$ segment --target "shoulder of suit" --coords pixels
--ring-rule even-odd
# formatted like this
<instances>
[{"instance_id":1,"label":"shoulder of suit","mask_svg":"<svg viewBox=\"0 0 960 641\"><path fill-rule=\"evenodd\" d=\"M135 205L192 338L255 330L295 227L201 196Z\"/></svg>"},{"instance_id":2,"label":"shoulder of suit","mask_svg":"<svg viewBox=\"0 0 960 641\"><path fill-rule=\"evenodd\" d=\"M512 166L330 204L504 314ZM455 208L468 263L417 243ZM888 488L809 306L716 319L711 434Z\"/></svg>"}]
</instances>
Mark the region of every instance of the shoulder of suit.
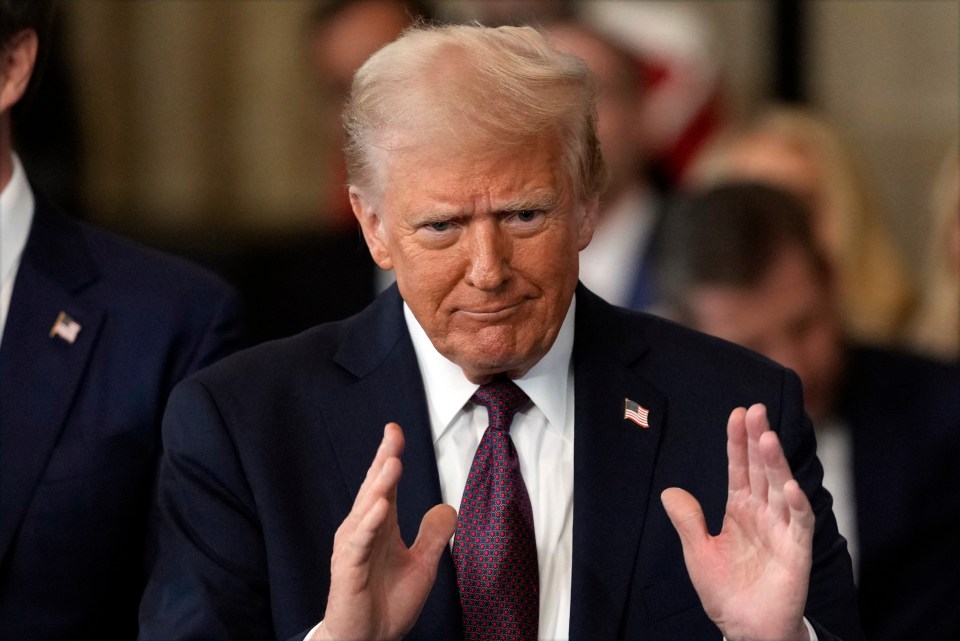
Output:
<instances>
[{"instance_id":1,"label":"shoulder of suit","mask_svg":"<svg viewBox=\"0 0 960 641\"><path fill-rule=\"evenodd\" d=\"M252 381L277 381L288 378L292 380L307 375L325 377L327 373L341 369L334 362L334 356L351 324L351 319L319 324L293 336L266 341L231 354L196 375L206 383L217 385L247 384Z\"/></svg>"},{"instance_id":2,"label":"shoulder of suit","mask_svg":"<svg viewBox=\"0 0 960 641\"><path fill-rule=\"evenodd\" d=\"M126 285L141 291L147 287L157 288L153 292L175 290L181 297L218 295L225 296L233 293L232 288L222 279L209 270L181 257L149 247L110 231L82 222L78 222L92 259L97 266L101 276L118 285Z\"/></svg>"}]
</instances>

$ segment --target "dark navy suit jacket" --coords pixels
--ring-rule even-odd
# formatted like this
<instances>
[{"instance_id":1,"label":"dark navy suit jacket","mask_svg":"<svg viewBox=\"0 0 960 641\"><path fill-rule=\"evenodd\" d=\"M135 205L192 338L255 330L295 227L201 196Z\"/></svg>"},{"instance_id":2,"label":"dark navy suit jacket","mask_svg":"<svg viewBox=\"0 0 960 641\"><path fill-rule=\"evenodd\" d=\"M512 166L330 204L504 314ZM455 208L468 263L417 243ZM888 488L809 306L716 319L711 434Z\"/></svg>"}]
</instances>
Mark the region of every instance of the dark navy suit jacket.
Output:
<instances>
[{"instance_id":1,"label":"dark navy suit jacket","mask_svg":"<svg viewBox=\"0 0 960 641\"><path fill-rule=\"evenodd\" d=\"M929 641L960 640L960 610L955 606L960 595L960 383L960 368L898 351L856 345L848 351L848 360L838 404L838 415L849 430L852 441L854 486L860 556L859 581L859 602L865 632L871 641L891 641L913 638Z\"/></svg>"},{"instance_id":2,"label":"dark navy suit jacket","mask_svg":"<svg viewBox=\"0 0 960 641\"><path fill-rule=\"evenodd\" d=\"M237 343L237 301L230 289L205 272L80 223L55 210L38 193L34 219L18 271L0 349L0 639L130 639L136 636L137 603L143 588L145 531L160 450L159 425L169 391L184 375L212 362ZM60 312L65 312L81 326L74 343L49 334Z\"/></svg>"},{"instance_id":3,"label":"dark navy suit jacket","mask_svg":"<svg viewBox=\"0 0 960 641\"><path fill-rule=\"evenodd\" d=\"M358 316L239 353L188 379L173 392L164 421L165 448L160 497L166 518L160 560L141 605L142 640L300 638L324 616L334 534L350 507L389 420L405 429L404 475L398 489L398 520L403 537L411 544L425 510L442 501L424 390L395 285ZM816 458L813 432L803 412L799 380L791 373L747 351L647 315L614 308L583 288L578 288L574 351L575 387L574 499L571 640L721 639L720 631L708 620L687 575L678 538L659 501L660 491L671 486L685 487L702 501L711 529L719 529L727 496L726 421L733 407L764 401L801 485L810 496L817 515L813 568L807 612L825 641L836 634L849 641L861 638L849 557L830 510L830 497L820 486L822 470ZM442 557L435 586L408 640L454 641L463 637L454 569L448 552ZM649 408L649 429L623 419L625 397Z\"/></svg>"}]
</instances>

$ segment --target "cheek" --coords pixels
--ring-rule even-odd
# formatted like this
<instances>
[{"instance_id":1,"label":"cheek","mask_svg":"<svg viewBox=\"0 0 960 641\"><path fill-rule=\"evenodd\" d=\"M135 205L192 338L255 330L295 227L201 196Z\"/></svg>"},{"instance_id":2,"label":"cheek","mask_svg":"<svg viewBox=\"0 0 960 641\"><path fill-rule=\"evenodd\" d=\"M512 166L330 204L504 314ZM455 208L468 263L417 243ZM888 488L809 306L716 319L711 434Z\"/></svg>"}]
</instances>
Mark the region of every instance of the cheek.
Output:
<instances>
[{"instance_id":1,"label":"cheek","mask_svg":"<svg viewBox=\"0 0 960 641\"><path fill-rule=\"evenodd\" d=\"M403 297L415 312L422 311L429 307L437 307L456 287L461 278L461 271L458 262L451 256L443 252L432 252L420 250L413 252L404 252L401 259L396 261L395 273L400 291Z\"/></svg>"}]
</instances>

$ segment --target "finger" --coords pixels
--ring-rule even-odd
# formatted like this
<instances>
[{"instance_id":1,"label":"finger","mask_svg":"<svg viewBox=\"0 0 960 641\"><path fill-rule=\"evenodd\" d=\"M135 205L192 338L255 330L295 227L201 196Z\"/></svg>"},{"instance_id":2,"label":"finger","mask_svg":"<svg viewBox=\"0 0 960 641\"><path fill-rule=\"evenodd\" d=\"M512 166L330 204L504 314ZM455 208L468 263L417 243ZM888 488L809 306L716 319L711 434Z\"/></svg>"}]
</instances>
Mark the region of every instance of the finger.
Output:
<instances>
[{"instance_id":1,"label":"finger","mask_svg":"<svg viewBox=\"0 0 960 641\"><path fill-rule=\"evenodd\" d=\"M746 411L742 406L733 410L728 420L727 432L728 476L728 489L730 493L749 489L747 442L745 419Z\"/></svg>"},{"instance_id":2,"label":"finger","mask_svg":"<svg viewBox=\"0 0 960 641\"><path fill-rule=\"evenodd\" d=\"M457 513L453 506L442 504L434 507L425 514L421 522L420 528L416 539L411 547L411 552L420 557L425 565L435 570L439 561L440 556L447 547L454 534L457 523Z\"/></svg>"},{"instance_id":3,"label":"finger","mask_svg":"<svg viewBox=\"0 0 960 641\"><path fill-rule=\"evenodd\" d=\"M768 483L765 463L759 447L759 440L761 435L770 429L767 419L765 406L761 404L754 404L746 412L745 418L747 437L748 463L750 490L752 495L763 501L767 500Z\"/></svg>"},{"instance_id":4,"label":"finger","mask_svg":"<svg viewBox=\"0 0 960 641\"><path fill-rule=\"evenodd\" d=\"M768 484L782 490L783 485L794 478L777 434L771 430L762 434L759 440L759 448L765 466Z\"/></svg>"},{"instance_id":5,"label":"finger","mask_svg":"<svg viewBox=\"0 0 960 641\"><path fill-rule=\"evenodd\" d=\"M384 427L384 434L373 461L357 494L351 515L359 515L367 512L373 503L377 501L383 495L382 491L373 491L378 487L377 482L387 461L392 459L399 460L404 448L404 439L402 430L398 424L390 422Z\"/></svg>"},{"instance_id":6,"label":"finger","mask_svg":"<svg viewBox=\"0 0 960 641\"><path fill-rule=\"evenodd\" d=\"M771 510L785 520L789 519L789 509L783 492L785 484L794 479L776 433L769 431L762 434L759 440L759 449L764 462L768 488L767 495L767 501Z\"/></svg>"},{"instance_id":7,"label":"finger","mask_svg":"<svg viewBox=\"0 0 960 641\"><path fill-rule=\"evenodd\" d=\"M702 510L698 501L688 492L679 488L668 488L661 493L661 500L669 518L680 537L686 557L688 550L693 551L706 540L709 535Z\"/></svg>"},{"instance_id":8,"label":"finger","mask_svg":"<svg viewBox=\"0 0 960 641\"><path fill-rule=\"evenodd\" d=\"M356 527L346 529L345 536L348 551L345 560L352 564L360 564L367 560L378 536L385 526L389 526L388 520L395 512L395 489L402 474L402 466L398 458L389 458L382 466L378 475L373 480L368 496L376 497L364 510L356 510L355 518L357 522Z\"/></svg>"},{"instance_id":9,"label":"finger","mask_svg":"<svg viewBox=\"0 0 960 641\"><path fill-rule=\"evenodd\" d=\"M815 524L815 516L808 498L796 480L792 479L785 484L783 493L790 512L790 530L795 541L805 545L811 545Z\"/></svg>"}]
</instances>

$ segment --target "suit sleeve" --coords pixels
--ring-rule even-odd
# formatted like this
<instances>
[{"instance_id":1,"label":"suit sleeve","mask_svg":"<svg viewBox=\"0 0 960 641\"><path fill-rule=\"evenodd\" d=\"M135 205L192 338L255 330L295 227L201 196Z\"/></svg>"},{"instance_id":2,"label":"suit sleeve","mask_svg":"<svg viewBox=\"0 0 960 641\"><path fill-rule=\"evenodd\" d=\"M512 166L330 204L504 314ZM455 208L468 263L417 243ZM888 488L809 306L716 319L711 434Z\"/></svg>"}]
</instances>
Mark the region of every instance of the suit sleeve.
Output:
<instances>
[{"instance_id":1,"label":"suit sleeve","mask_svg":"<svg viewBox=\"0 0 960 641\"><path fill-rule=\"evenodd\" d=\"M823 469L816 455L816 442L811 422L804 412L800 381L792 371L785 372L779 420L779 435L794 476L809 498L815 514L815 530L813 542L813 560L805 615L813 626L820 640L862 641L863 634L860 628L851 562L844 538L840 535L832 509L832 498L822 485Z\"/></svg>"},{"instance_id":2,"label":"suit sleeve","mask_svg":"<svg viewBox=\"0 0 960 641\"><path fill-rule=\"evenodd\" d=\"M245 477L238 452L214 399L203 384L191 378L177 387L171 396L163 424L164 452L159 481L159 500L162 516L159 557L148 583L140 608L140 641L171 641L197 639L263 640L275 638L271 618L265 548L253 496Z\"/></svg>"}]
</instances>

